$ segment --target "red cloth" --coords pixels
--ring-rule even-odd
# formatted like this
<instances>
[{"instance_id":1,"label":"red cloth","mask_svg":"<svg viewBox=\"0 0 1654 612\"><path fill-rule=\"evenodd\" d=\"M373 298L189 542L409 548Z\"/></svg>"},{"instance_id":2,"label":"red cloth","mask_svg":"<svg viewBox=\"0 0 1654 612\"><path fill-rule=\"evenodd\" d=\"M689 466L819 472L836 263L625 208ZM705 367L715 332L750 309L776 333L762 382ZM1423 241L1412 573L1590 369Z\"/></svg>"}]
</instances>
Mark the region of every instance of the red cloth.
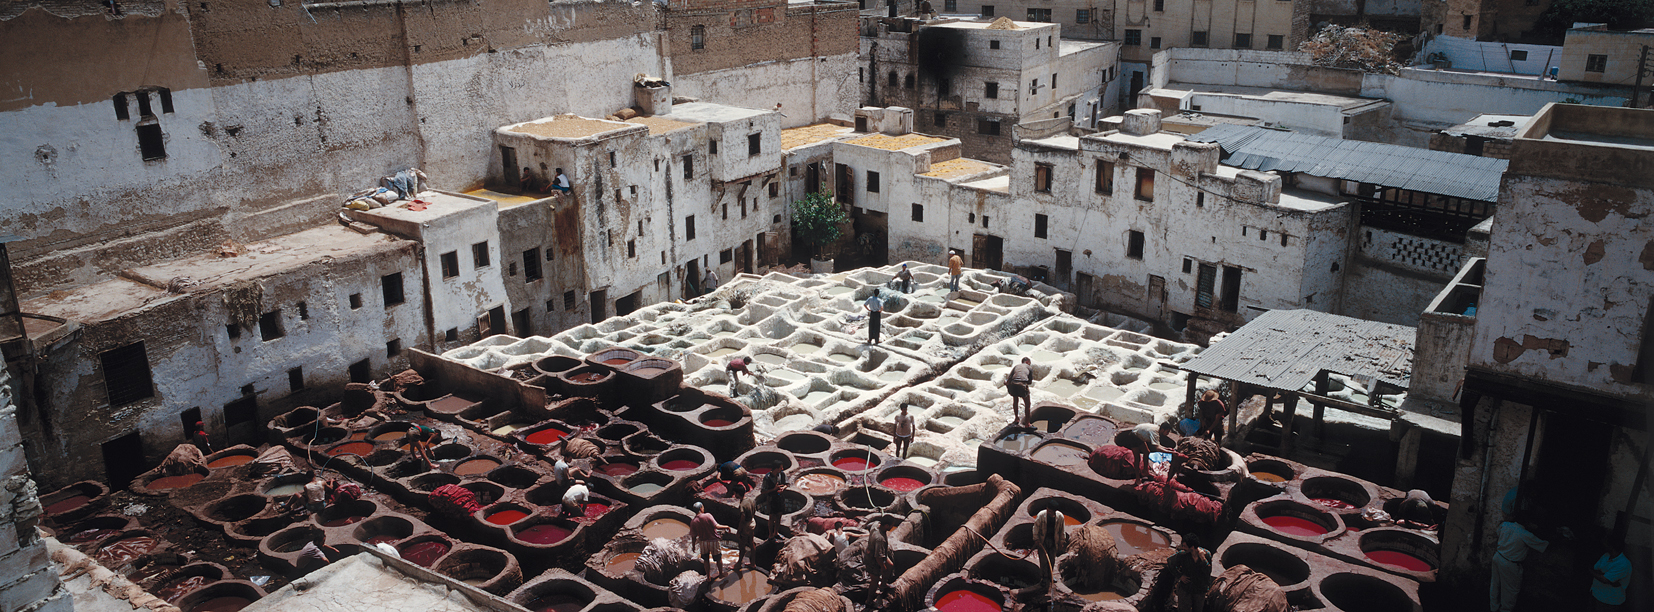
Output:
<instances>
[{"instance_id":1,"label":"red cloth","mask_svg":"<svg viewBox=\"0 0 1654 612\"><path fill-rule=\"evenodd\" d=\"M812 517L806 520L806 530L808 533L823 534L835 528L854 527L859 525L858 521L844 517Z\"/></svg>"},{"instance_id":2,"label":"red cloth","mask_svg":"<svg viewBox=\"0 0 1654 612\"><path fill-rule=\"evenodd\" d=\"M693 518L690 524L690 534L695 541L718 541L716 521L712 515L706 512L702 512Z\"/></svg>"},{"instance_id":3,"label":"red cloth","mask_svg":"<svg viewBox=\"0 0 1654 612\"><path fill-rule=\"evenodd\" d=\"M457 516L472 514L481 508L473 493L469 490L453 484L448 484L437 488L428 495L428 499L434 509L440 512Z\"/></svg>"},{"instance_id":4,"label":"red cloth","mask_svg":"<svg viewBox=\"0 0 1654 612\"><path fill-rule=\"evenodd\" d=\"M1189 490L1185 486L1174 482L1170 484L1160 480L1149 480L1136 485L1133 490L1140 502L1174 518L1207 524L1215 523L1222 515L1223 511L1221 503Z\"/></svg>"},{"instance_id":5,"label":"red cloth","mask_svg":"<svg viewBox=\"0 0 1654 612\"><path fill-rule=\"evenodd\" d=\"M329 504L334 504L358 500L362 497L363 491L358 483L347 481L338 483L333 490L333 498Z\"/></svg>"},{"instance_id":6,"label":"red cloth","mask_svg":"<svg viewBox=\"0 0 1654 612\"><path fill-rule=\"evenodd\" d=\"M1139 472L1136 464L1136 454L1130 449L1115 445L1106 445L1097 448L1089 457L1088 464L1094 472L1106 478L1122 480L1128 480L1138 478Z\"/></svg>"}]
</instances>

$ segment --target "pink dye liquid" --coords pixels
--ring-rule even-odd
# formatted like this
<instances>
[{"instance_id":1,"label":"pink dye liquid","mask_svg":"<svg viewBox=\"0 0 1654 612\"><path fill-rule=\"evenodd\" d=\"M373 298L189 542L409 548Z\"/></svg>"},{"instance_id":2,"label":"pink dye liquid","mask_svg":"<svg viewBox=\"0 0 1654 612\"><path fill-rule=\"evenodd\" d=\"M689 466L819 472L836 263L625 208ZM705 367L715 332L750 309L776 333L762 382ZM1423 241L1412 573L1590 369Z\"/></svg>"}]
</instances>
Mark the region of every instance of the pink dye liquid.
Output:
<instances>
[{"instance_id":1,"label":"pink dye liquid","mask_svg":"<svg viewBox=\"0 0 1654 612\"><path fill-rule=\"evenodd\" d=\"M703 421L704 424L710 427L725 427L733 424L733 422L725 419L720 419L714 418Z\"/></svg>"},{"instance_id":2,"label":"pink dye liquid","mask_svg":"<svg viewBox=\"0 0 1654 612\"><path fill-rule=\"evenodd\" d=\"M549 524L542 524L530 527L517 532L517 538L525 542L543 545L555 544L567 538L572 532L568 529L560 526Z\"/></svg>"},{"instance_id":3,"label":"pink dye liquid","mask_svg":"<svg viewBox=\"0 0 1654 612\"><path fill-rule=\"evenodd\" d=\"M690 471L695 469L700 466L699 462L681 459L664 462L661 467L667 470L678 471Z\"/></svg>"},{"instance_id":4,"label":"pink dye liquid","mask_svg":"<svg viewBox=\"0 0 1654 612\"><path fill-rule=\"evenodd\" d=\"M1401 568L1406 570L1420 572L1428 572L1433 569L1427 562L1414 556L1398 551L1376 550L1363 553L1369 558L1378 563Z\"/></svg>"},{"instance_id":5,"label":"pink dye liquid","mask_svg":"<svg viewBox=\"0 0 1654 612\"><path fill-rule=\"evenodd\" d=\"M518 521L527 517L527 513L519 510L504 510L488 515L485 519L490 523L500 525L507 525Z\"/></svg>"},{"instance_id":6,"label":"pink dye liquid","mask_svg":"<svg viewBox=\"0 0 1654 612\"><path fill-rule=\"evenodd\" d=\"M941 612L999 612L1002 608L990 598L982 594L967 590L958 590L946 594L938 598L935 607Z\"/></svg>"},{"instance_id":7,"label":"pink dye liquid","mask_svg":"<svg viewBox=\"0 0 1654 612\"><path fill-rule=\"evenodd\" d=\"M867 459L862 457L844 457L833 461L833 465L838 468L848 471L864 471L868 469L870 465Z\"/></svg>"},{"instance_id":8,"label":"pink dye liquid","mask_svg":"<svg viewBox=\"0 0 1654 612\"><path fill-rule=\"evenodd\" d=\"M588 503L585 508L584 518L589 519L595 519L600 517L611 508L607 505L598 503Z\"/></svg>"},{"instance_id":9,"label":"pink dye liquid","mask_svg":"<svg viewBox=\"0 0 1654 612\"><path fill-rule=\"evenodd\" d=\"M903 492L912 491L924 486L924 483L912 478L898 477L882 480L881 484L894 490Z\"/></svg>"},{"instance_id":10,"label":"pink dye liquid","mask_svg":"<svg viewBox=\"0 0 1654 612\"><path fill-rule=\"evenodd\" d=\"M612 476L625 476L636 472L640 469L638 465L630 463L609 463L595 468L601 473Z\"/></svg>"},{"instance_id":11,"label":"pink dye liquid","mask_svg":"<svg viewBox=\"0 0 1654 612\"><path fill-rule=\"evenodd\" d=\"M1313 537L1328 533L1328 529L1317 523L1302 518L1282 515L1263 518L1263 522L1281 533L1304 537Z\"/></svg>"},{"instance_id":12,"label":"pink dye liquid","mask_svg":"<svg viewBox=\"0 0 1654 612\"><path fill-rule=\"evenodd\" d=\"M530 434L525 438L527 442L534 444L550 444L567 436L567 432L553 428L548 428Z\"/></svg>"}]
</instances>

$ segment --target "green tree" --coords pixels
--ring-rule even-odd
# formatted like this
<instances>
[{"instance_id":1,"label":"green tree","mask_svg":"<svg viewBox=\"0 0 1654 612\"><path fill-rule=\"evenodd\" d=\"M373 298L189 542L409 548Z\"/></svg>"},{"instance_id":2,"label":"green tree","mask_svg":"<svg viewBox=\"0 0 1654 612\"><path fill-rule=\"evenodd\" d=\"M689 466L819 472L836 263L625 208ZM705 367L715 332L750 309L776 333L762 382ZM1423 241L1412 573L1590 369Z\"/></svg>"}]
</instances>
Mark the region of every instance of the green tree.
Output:
<instances>
[{"instance_id":1,"label":"green tree","mask_svg":"<svg viewBox=\"0 0 1654 612\"><path fill-rule=\"evenodd\" d=\"M793 228L798 237L807 241L811 246L811 251L819 258L822 247L839 239L842 235L841 225L849 221L849 217L841 205L833 200L831 192L824 187L793 203Z\"/></svg>"}]
</instances>

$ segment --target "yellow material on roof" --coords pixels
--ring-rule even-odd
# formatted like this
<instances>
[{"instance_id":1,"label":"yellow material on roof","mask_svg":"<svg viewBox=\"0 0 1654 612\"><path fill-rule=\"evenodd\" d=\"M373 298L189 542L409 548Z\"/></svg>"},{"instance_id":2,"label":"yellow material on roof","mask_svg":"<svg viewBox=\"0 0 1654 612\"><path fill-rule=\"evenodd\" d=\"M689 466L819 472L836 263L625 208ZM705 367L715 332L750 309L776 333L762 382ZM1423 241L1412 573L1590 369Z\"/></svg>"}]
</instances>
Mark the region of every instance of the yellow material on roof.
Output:
<instances>
[{"instance_id":1,"label":"yellow material on roof","mask_svg":"<svg viewBox=\"0 0 1654 612\"><path fill-rule=\"evenodd\" d=\"M922 176L947 179L971 175L990 170L995 167L984 162L966 158L956 158L954 159L932 164L929 171L921 174Z\"/></svg>"},{"instance_id":2,"label":"yellow material on roof","mask_svg":"<svg viewBox=\"0 0 1654 612\"><path fill-rule=\"evenodd\" d=\"M644 125L648 127L651 135L656 135L674 131L692 126L696 124L679 121L653 116L640 116L626 120L627 122Z\"/></svg>"},{"instance_id":3,"label":"yellow material on roof","mask_svg":"<svg viewBox=\"0 0 1654 612\"><path fill-rule=\"evenodd\" d=\"M542 121L517 125L512 131L545 137L562 138L580 138L618 129L622 127L610 122L580 117L568 114Z\"/></svg>"},{"instance_id":4,"label":"yellow material on roof","mask_svg":"<svg viewBox=\"0 0 1654 612\"><path fill-rule=\"evenodd\" d=\"M515 194L503 193L484 188L463 192L468 195L490 199L500 203L502 208L531 202L550 197L549 195Z\"/></svg>"},{"instance_id":5,"label":"yellow material on roof","mask_svg":"<svg viewBox=\"0 0 1654 612\"><path fill-rule=\"evenodd\" d=\"M848 141L851 144L887 150L900 150L918 146L943 142L943 139L919 134L907 134L899 136L890 136L882 134L874 134Z\"/></svg>"},{"instance_id":6,"label":"yellow material on roof","mask_svg":"<svg viewBox=\"0 0 1654 612\"><path fill-rule=\"evenodd\" d=\"M854 129L844 126L826 123L781 130L781 141L783 150L790 149L815 143L837 136L852 133Z\"/></svg>"},{"instance_id":7,"label":"yellow material on roof","mask_svg":"<svg viewBox=\"0 0 1654 612\"><path fill-rule=\"evenodd\" d=\"M985 29L996 30L1016 30L1020 29L1015 23L1007 17L1000 17L993 22Z\"/></svg>"}]
</instances>

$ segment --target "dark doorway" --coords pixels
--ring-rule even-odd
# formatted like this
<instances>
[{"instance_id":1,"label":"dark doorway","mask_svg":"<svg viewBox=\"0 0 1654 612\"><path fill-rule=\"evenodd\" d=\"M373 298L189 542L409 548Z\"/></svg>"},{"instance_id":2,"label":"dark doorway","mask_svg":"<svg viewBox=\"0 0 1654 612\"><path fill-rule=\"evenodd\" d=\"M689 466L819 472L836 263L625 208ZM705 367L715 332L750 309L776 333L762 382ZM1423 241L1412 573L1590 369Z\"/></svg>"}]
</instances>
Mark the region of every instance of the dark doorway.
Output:
<instances>
[{"instance_id":1,"label":"dark doorway","mask_svg":"<svg viewBox=\"0 0 1654 612\"><path fill-rule=\"evenodd\" d=\"M1242 269L1235 266L1223 266L1222 291L1220 301L1220 309L1229 312L1238 312L1238 303L1241 286Z\"/></svg>"},{"instance_id":2,"label":"dark doorway","mask_svg":"<svg viewBox=\"0 0 1654 612\"><path fill-rule=\"evenodd\" d=\"M1080 305L1089 308L1097 308L1096 301L1093 296L1094 276L1084 273L1078 273L1076 276L1076 286L1075 291Z\"/></svg>"},{"instance_id":3,"label":"dark doorway","mask_svg":"<svg viewBox=\"0 0 1654 612\"><path fill-rule=\"evenodd\" d=\"M692 259L687 262L685 267L684 298L689 299L697 297L701 294L701 285L703 278L700 271L699 259Z\"/></svg>"},{"instance_id":4,"label":"dark doorway","mask_svg":"<svg viewBox=\"0 0 1654 612\"><path fill-rule=\"evenodd\" d=\"M747 240L740 245L736 259L736 273L752 273L754 270L753 253L753 240Z\"/></svg>"},{"instance_id":5,"label":"dark doorway","mask_svg":"<svg viewBox=\"0 0 1654 612\"><path fill-rule=\"evenodd\" d=\"M641 291L620 297L615 300L615 311L617 316L625 316L632 313L639 307L641 300Z\"/></svg>"},{"instance_id":6,"label":"dark doorway","mask_svg":"<svg viewBox=\"0 0 1654 612\"><path fill-rule=\"evenodd\" d=\"M868 132L868 124L866 116L859 116L855 118L855 132Z\"/></svg>"},{"instance_id":7,"label":"dark doorway","mask_svg":"<svg viewBox=\"0 0 1654 612\"><path fill-rule=\"evenodd\" d=\"M371 364L369 359L363 359L348 366L348 375L351 382L366 383L371 381Z\"/></svg>"},{"instance_id":8,"label":"dark doorway","mask_svg":"<svg viewBox=\"0 0 1654 612\"><path fill-rule=\"evenodd\" d=\"M854 205L855 201L853 190L854 186L854 169L845 164L836 164L835 197L837 201Z\"/></svg>"},{"instance_id":9,"label":"dark doorway","mask_svg":"<svg viewBox=\"0 0 1654 612\"><path fill-rule=\"evenodd\" d=\"M757 244L757 249L758 265L774 265L773 257L769 247L770 242L768 239L769 232L761 232L756 236Z\"/></svg>"},{"instance_id":10,"label":"dark doorway","mask_svg":"<svg viewBox=\"0 0 1654 612\"><path fill-rule=\"evenodd\" d=\"M226 433L223 440L215 440L213 446L214 450L220 450L231 445L243 443L257 443L260 437L259 433L258 405L256 396L249 395L223 406L223 411Z\"/></svg>"},{"instance_id":11,"label":"dark doorway","mask_svg":"<svg viewBox=\"0 0 1654 612\"><path fill-rule=\"evenodd\" d=\"M514 147L500 146L500 150L503 170L503 179L505 183L504 188L511 189L518 188L521 184L521 175L520 177L516 153Z\"/></svg>"},{"instance_id":12,"label":"dark doorway","mask_svg":"<svg viewBox=\"0 0 1654 612\"><path fill-rule=\"evenodd\" d=\"M525 338L532 335L532 322L530 314L530 310L525 308L521 310L514 312L512 316L512 325L516 335L521 338Z\"/></svg>"},{"instance_id":13,"label":"dark doorway","mask_svg":"<svg viewBox=\"0 0 1654 612\"><path fill-rule=\"evenodd\" d=\"M592 291L589 296L591 316L591 323L595 324L604 320L608 317L607 312L607 303L606 290Z\"/></svg>"},{"instance_id":14,"label":"dark doorway","mask_svg":"<svg viewBox=\"0 0 1654 612\"><path fill-rule=\"evenodd\" d=\"M185 441L188 442L195 430L195 423L203 421L201 417L201 409L198 407L193 407L180 413L180 421L183 428Z\"/></svg>"},{"instance_id":15,"label":"dark doorway","mask_svg":"<svg viewBox=\"0 0 1654 612\"><path fill-rule=\"evenodd\" d=\"M820 168L819 162L814 162L807 165L806 170L806 194L812 194L819 192L821 187Z\"/></svg>"},{"instance_id":16,"label":"dark doorway","mask_svg":"<svg viewBox=\"0 0 1654 612\"><path fill-rule=\"evenodd\" d=\"M1069 289L1069 279L1071 274L1072 262L1072 252L1067 250L1057 249L1055 252L1055 266L1054 273L1047 282L1061 289Z\"/></svg>"},{"instance_id":17,"label":"dark doorway","mask_svg":"<svg viewBox=\"0 0 1654 612\"><path fill-rule=\"evenodd\" d=\"M1129 90L1124 93L1125 100L1123 102L1124 107L1130 109L1136 108L1136 94L1144 87L1144 77L1142 72L1138 71L1132 71Z\"/></svg>"},{"instance_id":18,"label":"dark doorway","mask_svg":"<svg viewBox=\"0 0 1654 612\"><path fill-rule=\"evenodd\" d=\"M1533 452L1535 459L1523 483L1521 495L1528 501L1528 505L1540 511L1540 521L1547 524L1568 526L1580 533L1588 533L1598 514L1597 503L1602 496L1604 470L1599 468L1609 467L1610 436L1612 429L1609 425L1545 410L1540 416Z\"/></svg>"},{"instance_id":19,"label":"dark doorway","mask_svg":"<svg viewBox=\"0 0 1654 612\"><path fill-rule=\"evenodd\" d=\"M144 461L142 440L139 432L133 432L103 443L101 446L105 475L108 484L112 490L125 489L135 477L149 469Z\"/></svg>"},{"instance_id":20,"label":"dark doorway","mask_svg":"<svg viewBox=\"0 0 1654 612\"><path fill-rule=\"evenodd\" d=\"M1165 320L1164 312L1166 298L1165 279L1157 275L1150 275L1147 299L1147 312L1154 314L1156 322Z\"/></svg>"},{"instance_id":21,"label":"dark doorway","mask_svg":"<svg viewBox=\"0 0 1654 612\"><path fill-rule=\"evenodd\" d=\"M1002 257L1003 239L997 236L977 234L973 236L973 246L971 256L971 266L977 268L995 270L1001 269L1003 262Z\"/></svg>"}]
</instances>

